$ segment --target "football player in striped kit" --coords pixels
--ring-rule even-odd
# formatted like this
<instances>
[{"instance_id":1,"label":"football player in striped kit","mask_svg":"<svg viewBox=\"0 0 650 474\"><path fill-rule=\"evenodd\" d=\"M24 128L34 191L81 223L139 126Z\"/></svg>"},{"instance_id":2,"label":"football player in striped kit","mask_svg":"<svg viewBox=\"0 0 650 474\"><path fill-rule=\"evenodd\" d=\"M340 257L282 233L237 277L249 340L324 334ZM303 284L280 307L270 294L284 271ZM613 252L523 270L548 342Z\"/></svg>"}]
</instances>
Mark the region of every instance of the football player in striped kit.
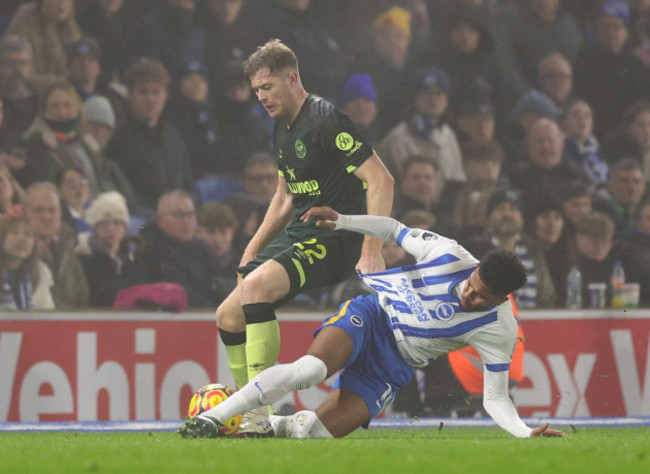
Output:
<instances>
[{"instance_id":1,"label":"football player in striped kit","mask_svg":"<svg viewBox=\"0 0 650 474\"><path fill-rule=\"evenodd\" d=\"M328 397L315 411L304 410L291 416L262 417L239 429L244 434L302 438L343 437L361 426L365 426L393 400L395 393L410 381L416 368L423 367L439 356L464 346L472 346L484 362L484 408L498 425L516 437L566 436L563 432L550 429L548 423L532 429L521 420L508 394L509 366L517 338L517 324L508 295L526 283L525 268L513 253L505 250L495 250L487 254L480 262L454 241L429 231L408 228L392 218L364 215L342 215L328 207L316 207L306 212L302 219L321 218L317 225L333 229L344 229L397 243L416 258L417 264L359 276L378 293L357 297L344 303L337 314L323 321L306 355L292 363L268 368L223 403L185 422L178 430L186 438L217 436L221 422L237 414L275 402L291 391L305 389L320 383L342 369Z\"/></svg>"}]
</instances>

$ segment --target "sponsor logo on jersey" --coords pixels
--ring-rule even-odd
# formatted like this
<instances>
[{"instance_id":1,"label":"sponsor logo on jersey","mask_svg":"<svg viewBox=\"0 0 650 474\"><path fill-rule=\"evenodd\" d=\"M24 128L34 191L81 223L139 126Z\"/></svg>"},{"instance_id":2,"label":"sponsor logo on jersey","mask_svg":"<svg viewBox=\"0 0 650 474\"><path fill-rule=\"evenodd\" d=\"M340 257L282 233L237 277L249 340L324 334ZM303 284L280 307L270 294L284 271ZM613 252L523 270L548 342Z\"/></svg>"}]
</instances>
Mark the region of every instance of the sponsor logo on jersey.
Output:
<instances>
[{"instance_id":1,"label":"sponsor logo on jersey","mask_svg":"<svg viewBox=\"0 0 650 474\"><path fill-rule=\"evenodd\" d=\"M402 278L400 284L396 288L399 293L403 296L405 301L416 316L419 321L426 321L430 319L425 309L418 296L416 295L411 286L406 278Z\"/></svg>"},{"instance_id":2,"label":"sponsor logo on jersey","mask_svg":"<svg viewBox=\"0 0 650 474\"><path fill-rule=\"evenodd\" d=\"M294 180L296 179L295 172L295 168L286 168L288 176L289 174L289 179L293 179Z\"/></svg>"},{"instance_id":3,"label":"sponsor logo on jersey","mask_svg":"<svg viewBox=\"0 0 650 474\"><path fill-rule=\"evenodd\" d=\"M341 132L336 136L335 141L337 148L342 151L348 151L353 147L354 143L354 139L350 134L345 132Z\"/></svg>"},{"instance_id":4,"label":"sponsor logo on jersey","mask_svg":"<svg viewBox=\"0 0 650 474\"><path fill-rule=\"evenodd\" d=\"M355 314L355 315L350 316L350 321L354 326L361 327L364 325L363 320L360 316Z\"/></svg>"},{"instance_id":5,"label":"sponsor logo on jersey","mask_svg":"<svg viewBox=\"0 0 650 474\"><path fill-rule=\"evenodd\" d=\"M306 156L307 150L305 145L299 138L295 143L295 150L297 158L302 159Z\"/></svg>"},{"instance_id":6,"label":"sponsor logo on jersey","mask_svg":"<svg viewBox=\"0 0 650 474\"><path fill-rule=\"evenodd\" d=\"M320 191L319 184L317 180L308 180L310 181L298 182L293 183L288 181L287 185L292 193L293 194L307 194L311 196L320 195Z\"/></svg>"},{"instance_id":7,"label":"sponsor logo on jersey","mask_svg":"<svg viewBox=\"0 0 650 474\"><path fill-rule=\"evenodd\" d=\"M350 157L363 146L363 142L356 141L353 148L347 153L346 152L346 157Z\"/></svg>"},{"instance_id":8,"label":"sponsor logo on jersey","mask_svg":"<svg viewBox=\"0 0 650 474\"><path fill-rule=\"evenodd\" d=\"M414 238L416 238L421 235L422 232L420 230L416 230L411 232L411 236Z\"/></svg>"}]
</instances>

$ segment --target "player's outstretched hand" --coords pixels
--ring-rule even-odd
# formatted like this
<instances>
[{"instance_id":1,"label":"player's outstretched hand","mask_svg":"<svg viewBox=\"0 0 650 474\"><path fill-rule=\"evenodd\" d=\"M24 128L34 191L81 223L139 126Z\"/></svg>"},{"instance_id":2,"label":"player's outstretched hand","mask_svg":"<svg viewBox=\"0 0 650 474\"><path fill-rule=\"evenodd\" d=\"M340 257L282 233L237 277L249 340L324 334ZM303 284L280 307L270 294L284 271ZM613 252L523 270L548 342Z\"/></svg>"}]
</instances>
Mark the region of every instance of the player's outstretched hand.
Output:
<instances>
[{"instance_id":1,"label":"player's outstretched hand","mask_svg":"<svg viewBox=\"0 0 650 474\"><path fill-rule=\"evenodd\" d=\"M336 224L335 223L338 219L338 213L330 207L325 206L323 207L312 207L301 216L301 221L306 222L315 217L319 217L324 220L316 220L316 226L325 227L329 229L335 229Z\"/></svg>"},{"instance_id":2,"label":"player's outstretched hand","mask_svg":"<svg viewBox=\"0 0 650 474\"><path fill-rule=\"evenodd\" d=\"M539 436L548 437L568 437L567 433L557 430L549 429L549 423L545 423L544 425L536 428L532 430L530 437L541 437Z\"/></svg>"}]
</instances>

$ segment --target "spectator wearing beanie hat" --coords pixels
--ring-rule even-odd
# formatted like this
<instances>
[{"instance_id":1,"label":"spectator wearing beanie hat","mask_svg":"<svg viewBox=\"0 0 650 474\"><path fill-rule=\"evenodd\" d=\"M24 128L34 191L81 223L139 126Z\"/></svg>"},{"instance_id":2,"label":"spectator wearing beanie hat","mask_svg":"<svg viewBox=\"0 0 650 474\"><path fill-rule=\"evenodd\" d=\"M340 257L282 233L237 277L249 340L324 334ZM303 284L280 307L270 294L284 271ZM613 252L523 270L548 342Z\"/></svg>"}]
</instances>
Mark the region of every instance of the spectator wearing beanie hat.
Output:
<instances>
[{"instance_id":1,"label":"spectator wearing beanie hat","mask_svg":"<svg viewBox=\"0 0 650 474\"><path fill-rule=\"evenodd\" d=\"M116 294L120 290L136 284L144 283L148 280L142 258L142 247L140 237L126 236L129 220L129 214L124 196L114 191L100 194L86 211L86 221L92 226L93 230L86 242L82 240L76 250L79 255L90 289L90 307L111 307Z\"/></svg>"},{"instance_id":2,"label":"spectator wearing beanie hat","mask_svg":"<svg viewBox=\"0 0 650 474\"><path fill-rule=\"evenodd\" d=\"M366 73L356 73L349 77L343 87L340 100L340 106L344 112L346 112L363 137L373 143L379 138L377 128L376 118L378 113L377 104L377 96L371 76Z\"/></svg>"},{"instance_id":3,"label":"spectator wearing beanie hat","mask_svg":"<svg viewBox=\"0 0 650 474\"><path fill-rule=\"evenodd\" d=\"M544 255L536 240L524 231L523 218L523 205L521 193L518 189L506 188L495 191L489 198L487 204L488 226L486 231L481 235L469 237L467 242L460 242L468 251L478 258L494 248L503 248L514 252L522 262L526 269L527 281L525 285L513 295L518 308L536 308L553 307L555 300L555 291Z\"/></svg>"},{"instance_id":4,"label":"spectator wearing beanie hat","mask_svg":"<svg viewBox=\"0 0 650 474\"><path fill-rule=\"evenodd\" d=\"M97 82L101 72L101 50L99 44L94 38L85 36L78 40L65 44L64 49L67 61L66 62L68 72L67 77L70 82L75 88L80 97L85 100L93 96L98 93L98 86Z\"/></svg>"},{"instance_id":5,"label":"spectator wearing beanie hat","mask_svg":"<svg viewBox=\"0 0 650 474\"><path fill-rule=\"evenodd\" d=\"M85 101L83 108L84 126L83 133L91 135L95 140L100 148L104 149L112 136L116 123L116 118L111 104L109 100L102 96L93 96Z\"/></svg>"},{"instance_id":6,"label":"spectator wearing beanie hat","mask_svg":"<svg viewBox=\"0 0 650 474\"><path fill-rule=\"evenodd\" d=\"M413 85L411 89L410 111L405 119L390 131L377 146L378 152L393 175L400 178L404 160L411 156L418 155L438 158L440 165L440 187L446 198L455 199L455 194L466 179L463 168L461 151L454 130L445 122L449 105L448 98L451 91L451 83L447 74L437 67L420 67L416 72L411 81ZM449 213L454 211L450 208Z\"/></svg>"}]
</instances>

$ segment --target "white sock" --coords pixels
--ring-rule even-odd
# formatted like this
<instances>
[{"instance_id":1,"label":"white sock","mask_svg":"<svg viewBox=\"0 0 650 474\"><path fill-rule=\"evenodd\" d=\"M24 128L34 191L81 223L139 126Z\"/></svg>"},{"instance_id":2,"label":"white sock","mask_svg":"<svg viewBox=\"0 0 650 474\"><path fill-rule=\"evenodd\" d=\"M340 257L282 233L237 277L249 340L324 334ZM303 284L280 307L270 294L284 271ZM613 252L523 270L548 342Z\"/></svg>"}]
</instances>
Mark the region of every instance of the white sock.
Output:
<instances>
[{"instance_id":1,"label":"white sock","mask_svg":"<svg viewBox=\"0 0 650 474\"><path fill-rule=\"evenodd\" d=\"M270 420L276 437L305 438L333 438L332 434L326 428L318 417L314 411L304 410L297 413L291 416L281 416L271 415Z\"/></svg>"},{"instance_id":2,"label":"white sock","mask_svg":"<svg viewBox=\"0 0 650 474\"><path fill-rule=\"evenodd\" d=\"M311 355L306 355L292 363L273 366L260 373L251 381L222 403L202 414L209 417L215 418L222 423L235 415L278 401L288 393L297 390L309 388L325 380L327 373L327 368L323 361Z\"/></svg>"}]
</instances>

